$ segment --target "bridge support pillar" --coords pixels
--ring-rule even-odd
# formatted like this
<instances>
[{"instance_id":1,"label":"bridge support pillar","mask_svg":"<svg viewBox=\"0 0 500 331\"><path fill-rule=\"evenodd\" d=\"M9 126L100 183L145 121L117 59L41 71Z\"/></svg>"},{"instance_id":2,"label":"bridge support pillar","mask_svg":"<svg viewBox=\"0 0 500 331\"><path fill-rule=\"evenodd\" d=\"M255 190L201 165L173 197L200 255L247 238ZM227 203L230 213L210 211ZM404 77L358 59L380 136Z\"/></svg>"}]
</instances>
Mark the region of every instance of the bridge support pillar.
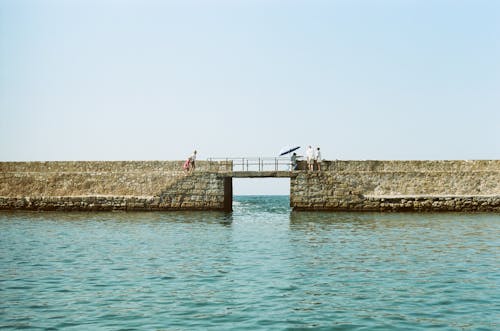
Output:
<instances>
[{"instance_id":1,"label":"bridge support pillar","mask_svg":"<svg viewBox=\"0 0 500 331\"><path fill-rule=\"evenodd\" d=\"M232 210L233 196L233 192L232 177L225 177L224 180L224 211L229 212L233 211Z\"/></svg>"}]
</instances>

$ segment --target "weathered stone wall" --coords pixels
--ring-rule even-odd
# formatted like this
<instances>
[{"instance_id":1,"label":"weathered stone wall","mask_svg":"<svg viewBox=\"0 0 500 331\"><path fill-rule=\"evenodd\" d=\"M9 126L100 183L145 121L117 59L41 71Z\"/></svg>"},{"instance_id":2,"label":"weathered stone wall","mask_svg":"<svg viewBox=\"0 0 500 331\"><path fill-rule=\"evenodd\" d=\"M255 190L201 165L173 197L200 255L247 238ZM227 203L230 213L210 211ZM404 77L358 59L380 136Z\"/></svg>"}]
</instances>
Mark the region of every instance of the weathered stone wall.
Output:
<instances>
[{"instance_id":1,"label":"weathered stone wall","mask_svg":"<svg viewBox=\"0 0 500 331\"><path fill-rule=\"evenodd\" d=\"M57 210L157 210L206 209L222 210L228 207L224 197L225 179L224 174L231 170L231 163L198 161L196 170L188 175L182 169L183 161L126 161L122 162L100 161L87 161L83 162L0 162L0 209Z\"/></svg>"},{"instance_id":2,"label":"weathered stone wall","mask_svg":"<svg viewBox=\"0 0 500 331\"><path fill-rule=\"evenodd\" d=\"M211 162L197 161L197 170L188 175L182 169L182 161L159 161L89 162L0 162L0 209L53 210L231 210L232 196L232 162ZM322 161L322 171L308 172L303 170L290 172L291 181L290 202L294 210L426 211L479 211L500 212L500 160L488 161ZM305 169L304 163L300 163L300 167Z\"/></svg>"},{"instance_id":3,"label":"weathered stone wall","mask_svg":"<svg viewBox=\"0 0 500 331\"><path fill-rule=\"evenodd\" d=\"M297 171L291 180L291 206L296 210L331 210L416 211L500 211L500 160L492 161L322 161L322 171L309 172ZM305 169L305 164L299 165Z\"/></svg>"}]
</instances>

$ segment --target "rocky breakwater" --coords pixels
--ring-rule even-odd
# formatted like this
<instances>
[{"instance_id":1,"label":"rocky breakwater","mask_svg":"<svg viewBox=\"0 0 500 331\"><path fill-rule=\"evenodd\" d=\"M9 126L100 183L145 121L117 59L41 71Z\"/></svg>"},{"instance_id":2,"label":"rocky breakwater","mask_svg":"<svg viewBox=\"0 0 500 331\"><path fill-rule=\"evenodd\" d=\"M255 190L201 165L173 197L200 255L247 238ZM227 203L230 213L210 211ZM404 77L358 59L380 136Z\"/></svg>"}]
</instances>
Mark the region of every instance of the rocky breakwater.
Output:
<instances>
[{"instance_id":1,"label":"rocky breakwater","mask_svg":"<svg viewBox=\"0 0 500 331\"><path fill-rule=\"evenodd\" d=\"M9 210L83 210L94 211L125 210L223 210L228 207L225 198L226 177L222 175L231 169L231 164L226 162L197 162L197 170L189 175L182 171L182 161L136 161L110 162L106 161L94 162L0 162L0 209Z\"/></svg>"},{"instance_id":2,"label":"rocky breakwater","mask_svg":"<svg viewBox=\"0 0 500 331\"><path fill-rule=\"evenodd\" d=\"M500 212L500 160L482 160L478 161L325 161L322 165L322 171L311 172L299 171L291 179L291 206L296 210L378 211L445 211L468 212Z\"/></svg>"}]
</instances>

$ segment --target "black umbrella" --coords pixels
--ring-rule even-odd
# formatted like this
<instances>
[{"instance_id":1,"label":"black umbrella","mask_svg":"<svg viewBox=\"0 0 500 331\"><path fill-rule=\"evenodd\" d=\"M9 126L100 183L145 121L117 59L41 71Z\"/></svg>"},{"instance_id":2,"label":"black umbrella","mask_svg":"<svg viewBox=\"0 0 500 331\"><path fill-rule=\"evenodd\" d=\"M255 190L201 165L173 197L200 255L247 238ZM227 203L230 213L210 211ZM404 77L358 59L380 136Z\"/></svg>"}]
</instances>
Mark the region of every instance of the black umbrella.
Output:
<instances>
[{"instance_id":1,"label":"black umbrella","mask_svg":"<svg viewBox=\"0 0 500 331\"><path fill-rule=\"evenodd\" d=\"M285 147L280 150L280 152L279 156L282 156L290 153L299 149L300 147L301 146L297 146L293 147Z\"/></svg>"}]
</instances>

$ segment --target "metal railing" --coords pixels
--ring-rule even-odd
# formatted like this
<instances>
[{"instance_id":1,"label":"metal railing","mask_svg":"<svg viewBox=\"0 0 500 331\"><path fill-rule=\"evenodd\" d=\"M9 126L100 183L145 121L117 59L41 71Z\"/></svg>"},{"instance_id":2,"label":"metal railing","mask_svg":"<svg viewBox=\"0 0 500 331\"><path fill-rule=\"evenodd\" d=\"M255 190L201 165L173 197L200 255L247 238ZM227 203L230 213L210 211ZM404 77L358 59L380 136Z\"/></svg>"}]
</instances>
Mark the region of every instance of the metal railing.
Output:
<instances>
[{"instance_id":1,"label":"metal railing","mask_svg":"<svg viewBox=\"0 0 500 331\"><path fill-rule=\"evenodd\" d=\"M207 161L227 161L225 162L232 161L233 167L233 171L291 171L291 161L289 157L232 157L230 158L208 158Z\"/></svg>"}]
</instances>

